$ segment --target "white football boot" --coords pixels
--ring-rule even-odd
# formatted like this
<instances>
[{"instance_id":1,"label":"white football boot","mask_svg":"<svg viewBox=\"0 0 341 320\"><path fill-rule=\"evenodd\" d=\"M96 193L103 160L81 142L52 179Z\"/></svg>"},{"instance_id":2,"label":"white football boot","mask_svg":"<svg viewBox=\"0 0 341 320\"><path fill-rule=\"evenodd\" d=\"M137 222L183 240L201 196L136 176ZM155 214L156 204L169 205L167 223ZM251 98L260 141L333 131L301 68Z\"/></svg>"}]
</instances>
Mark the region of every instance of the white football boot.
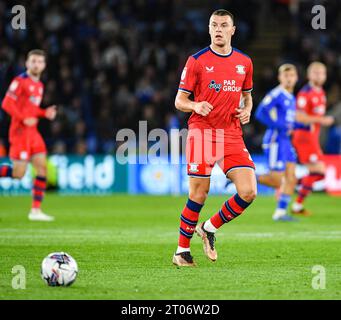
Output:
<instances>
[{"instance_id":1,"label":"white football boot","mask_svg":"<svg viewBox=\"0 0 341 320\"><path fill-rule=\"evenodd\" d=\"M46 214L40 209L36 208L32 208L28 216L29 220L34 221L54 221L54 217Z\"/></svg>"}]
</instances>

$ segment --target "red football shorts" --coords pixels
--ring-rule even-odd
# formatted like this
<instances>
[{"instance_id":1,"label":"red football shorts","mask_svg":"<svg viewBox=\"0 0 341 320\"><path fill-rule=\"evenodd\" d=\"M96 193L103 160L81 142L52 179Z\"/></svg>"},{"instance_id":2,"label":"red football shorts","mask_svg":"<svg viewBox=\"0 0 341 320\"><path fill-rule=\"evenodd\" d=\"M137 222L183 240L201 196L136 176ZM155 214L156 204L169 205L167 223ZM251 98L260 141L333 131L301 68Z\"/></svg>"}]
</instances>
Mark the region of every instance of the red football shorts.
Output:
<instances>
[{"instance_id":1,"label":"red football shorts","mask_svg":"<svg viewBox=\"0 0 341 320\"><path fill-rule=\"evenodd\" d=\"M293 139L292 141L298 157L298 159L301 164L314 163L322 160L323 153L321 149L318 137L311 134L311 132L303 130L295 130L293 135Z\"/></svg>"},{"instance_id":2,"label":"red football shorts","mask_svg":"<svg viewBox=\"0 0 341 320\"><path fill-rule=\"evenodd\" d=\"M255 169L255 166L242 138L242 137L227 138L223 137L218 138L214 137L210 133L206 134L206 129L190 129L188 133L186 147L187 173L189 176L198 177L210 177L213 168L216 162L225 174L237 168L248 168Z\"/></svg>"},{"instance_id":3,"label":"red football shorts","mask_svg":"<svg viewBox=\"0 0 341 320\"><path fill-rule=\"evenodd\" d=\"M34 132L24 133L18 134L10 137L10 147L9 154L10 158L14 160L18 160L29 161L32 156L36 154L44 153L46 154L47 152L45 143L43 139L38 131L32 131Z\"/></svg>"}]
</instances>

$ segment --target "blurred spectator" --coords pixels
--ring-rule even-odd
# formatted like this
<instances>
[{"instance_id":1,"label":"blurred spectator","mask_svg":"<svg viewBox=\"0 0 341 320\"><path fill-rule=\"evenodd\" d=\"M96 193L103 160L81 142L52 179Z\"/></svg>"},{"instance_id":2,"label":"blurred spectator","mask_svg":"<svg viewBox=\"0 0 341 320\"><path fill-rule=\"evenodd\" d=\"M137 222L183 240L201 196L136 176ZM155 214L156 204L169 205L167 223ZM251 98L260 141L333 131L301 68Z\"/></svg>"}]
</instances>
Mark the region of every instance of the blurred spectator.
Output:
<instances>
[{"instance_id":1,"label":"blurred spectator","mask_svg":"<svg viewBox=\"0 0 341 320\"><path fill-rule=\"evenodd\" d=\"M0 139L0 158L3 157L5 157L7 154L4 141L2 140L4 139Z\"/></svg>"},{"instance_id":2,"label":"blurred spectator","mask_svg":"<svg viewBox=\"0 0 341 320\"><path fill-rule=\"evenodd\" d=\"M341 65L340 51L341 47L341 19L338 0L328 0L327 13L328 30L316 31L310 27L312 1L282 0L269 0L271 7L259 0L225 0L195 2L172 0L116 1L83 0L67 1L39 0L29 1L20 1L27 9L28 30L13 30L10 25L12 1L0 2L0 101L4 95L11 79L24 70L25 55L32 48L42 48L48 52L48 66L43 78L45 85L44 105L57 104L59 113L55 122L42 121L40 126L50 151L55 153L74 152L79 154L90 153L110 153L115 151L115 133L122 128L130 128L137 131L139 120L147 120L149 130L158 127L167 129L184 127L189 114L177 112L174 107L174 100L181 71L188 56L209 44L208 17L212 11L219 8L225 8L236 14L237 35L233 38L233 46L248 53L252 44L262 41L262 34L257 33L260 22L274 31L279 24L286 27L286 37L279 31L278 36L283 38L280 56L255 75L254 105L256 106L261 98L276 82L277 61L290 61L298 65L302 72L310 61L317 59L328 64L329 77L326 87L330 94L330 103L335 104L340 101ZM253 120L245 129L246 144L254 152L260 152L263 128ZM8 117L0 110L0 135L7 143ZM260 6L268 7L272 11L263 22ZM253 57L257 71L257 57Z\"/></svg>"}]
</instances>

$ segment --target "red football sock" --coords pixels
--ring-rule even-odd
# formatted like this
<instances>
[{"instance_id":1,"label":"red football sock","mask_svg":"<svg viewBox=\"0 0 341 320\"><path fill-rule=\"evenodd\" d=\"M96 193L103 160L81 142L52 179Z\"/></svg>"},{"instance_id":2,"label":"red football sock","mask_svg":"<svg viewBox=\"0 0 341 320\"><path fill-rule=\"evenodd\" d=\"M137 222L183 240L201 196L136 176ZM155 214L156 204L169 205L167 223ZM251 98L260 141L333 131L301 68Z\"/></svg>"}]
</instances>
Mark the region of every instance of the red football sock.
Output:
<instances>
[{"instance_id":1,"label":"red football sock","mask_svg":"<svg viewBox=\"0 0 341 320\"><path fill-rule=\"evenodd\" d=\"M0 165L0 178L7 177L12 177L12 166L8 165Z\"/></svg>"},{"instance_id":2,"label":"red football sock","mask_svg":"<svg viewBox=\"0 0 341 320\"><path fill-rule=\"evenodd\" d=\"M317 173L310 173L310 174L306 176L301 179L301 186L299 187L298 196L296 200L296 202L302 204L307 196L312 192L312 188L314 183L324 178L324 175Z\"/></svg>"},{"instance_id":3,"label":"red football sock","mask_svg":"<svg viewBox=\"0 0 341 320\"><path fill-rule=\"evenodd\" d=\"M237 194L235 194L235 195L225 202L219 212L210 218L210 220L212 224L216 229L220 228L223 224L228 222L239 216L251 203L249 203L245 201Z\"/></svg>"},{"instance_id":4,"label":"red football sock","mask_svg":"<svg viewBox=\"0 0 341 320\"><path fill-rule=\"evenodd\" d=\"M190 241L192 237L196 227L198 220L200 211L203 206L203 205L195 202L189 199L188 200L183 210L181 215L180 232L179 238L178 245L183 248L189 248L190 246Z\"/></svg>"},{"instance_id":5,"label":"red football sock","mask_svg":"<svg viewBox=\"0 0 341 320\"><path fill-rule=\"evenodd\" d=\"M43 199L45 190L46 190L46 177L38 176L37 176L34 181L33 186L32 193L33 191L33 197L32 208L37 208L38 210L41 206L41 203Z\"/></svg>"}]
</instances>

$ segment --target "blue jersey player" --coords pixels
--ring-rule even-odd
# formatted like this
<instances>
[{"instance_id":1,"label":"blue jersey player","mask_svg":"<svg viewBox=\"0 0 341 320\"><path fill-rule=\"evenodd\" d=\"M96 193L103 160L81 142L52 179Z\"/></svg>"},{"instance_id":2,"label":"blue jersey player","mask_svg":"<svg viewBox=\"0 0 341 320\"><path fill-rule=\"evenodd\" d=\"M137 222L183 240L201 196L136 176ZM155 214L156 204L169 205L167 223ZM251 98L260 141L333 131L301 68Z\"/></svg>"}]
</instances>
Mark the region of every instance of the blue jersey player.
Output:
<instances>
[{"instance_id":1,"label":"blue jersey player","mask_svg":"<svg viewBox=\"0 0 341 320\"><path fill-rule=\"evenodd\" d=\"M291 64L284 64L279 67L278 73L279 85L270 91L263 99L258 107L255 115L257 119L267 127L263 140L263 148L268 160L269 174L258 176L258 182L275 188L279 188L280 193L278 199L277 207L273 216L274 220L290 221L294 219L287 214L287 209L296 185L295 171L296 163L296 154L291 142L291 134L294 127L295 119L296 100L293 94L294 88L298 79L297 71L295 66Z\"/></svg>"}]
</instances>

